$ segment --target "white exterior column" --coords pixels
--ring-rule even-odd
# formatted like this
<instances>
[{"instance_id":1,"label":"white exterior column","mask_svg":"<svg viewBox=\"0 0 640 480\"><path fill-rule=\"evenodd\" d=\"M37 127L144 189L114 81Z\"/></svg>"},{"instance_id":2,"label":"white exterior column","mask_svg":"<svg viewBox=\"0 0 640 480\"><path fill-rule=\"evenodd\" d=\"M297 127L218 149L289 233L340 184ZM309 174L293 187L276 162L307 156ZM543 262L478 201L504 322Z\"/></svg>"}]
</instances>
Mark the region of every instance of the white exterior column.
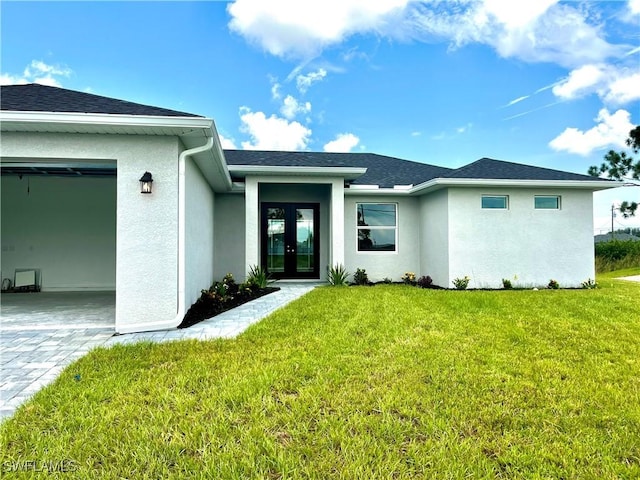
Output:
<instances>
[{"instance_id":1,"label":"white exterior column","mask_svg":"<svg viewBox=\"0 0 640 480\"><path fill-rule=\"evenodd\" d=\"M248 273L250 266L259 265L259 231L260 227L259 216L259 198L258 179L247 176L245 180L245 270L244 274Z\"/></svg>"},{"instance_id":2,"label":"white exterior column","mask_svg":"<svg viewBox=\"0 0 640 480\"><path fill-rule=\"evenodd\" d=\"M334 179L331 183L331 229L330 266L334 266L337 264L345 265L344 230L345 223L344 218L344 179Z\"/></svg>"}]
</instances>

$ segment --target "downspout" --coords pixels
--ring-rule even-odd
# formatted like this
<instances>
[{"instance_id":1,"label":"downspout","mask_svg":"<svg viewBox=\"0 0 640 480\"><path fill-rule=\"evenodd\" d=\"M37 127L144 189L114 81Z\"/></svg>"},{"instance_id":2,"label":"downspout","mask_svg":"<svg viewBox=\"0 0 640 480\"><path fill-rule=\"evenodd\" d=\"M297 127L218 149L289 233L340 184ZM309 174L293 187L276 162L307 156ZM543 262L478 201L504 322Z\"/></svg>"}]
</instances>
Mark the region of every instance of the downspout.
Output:
<instances>
[{"instance_id":1,"label":"downspout","mask_svg":"<svg viewBox=\"0 0 640 480\"><path fill-rule=\"evenodd\" d=\"M214 146L214 139L212 135L204 145L183 151L179 154L178 177L178 231L177 254L177 278L178 282L177 291L177 312L175 317L171 320L141 324L137 324L126 326L118 329L117 333L121 334L160 330L167 330L177 327L182 321L186 312L185 298L186 282L186 255L185 251L186 235L186 157L209 150Z\"/></svg>"},{"instance_id":2,"label":"downspout","mask_svg":"<svg viewBox=\"0 0 640 480\"><path fill-rule=\"evenodd\" d=\"M175 318L169 328L177 327L183 320L187 308L185 299L186 297L186 197L186 157L194 155L212 149L214 142L214 137L210 136L204 145L183 151L179 156L178 203L178 265L177 313Z\"/></svg>"}]
</instances>

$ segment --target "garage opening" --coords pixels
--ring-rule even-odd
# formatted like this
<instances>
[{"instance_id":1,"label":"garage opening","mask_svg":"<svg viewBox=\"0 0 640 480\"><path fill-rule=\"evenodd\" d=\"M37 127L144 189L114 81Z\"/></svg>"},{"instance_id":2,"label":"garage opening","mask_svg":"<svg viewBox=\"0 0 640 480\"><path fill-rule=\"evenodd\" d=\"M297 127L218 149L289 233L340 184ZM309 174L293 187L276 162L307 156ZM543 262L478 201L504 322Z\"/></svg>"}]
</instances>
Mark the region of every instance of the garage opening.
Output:
<instances>
[{"instance_id":1,"label":"garage opening","mask_svg":"<svg viewBox=\"0 0 640 480\"><path fill-rule=\"evenodd\" d=\"M12 325L25 328L74 324L115 327L117 171L115 161L32 161L3 159L1 166L1 231L2 259L1 268L2 286L3 328Z\"/></svg>"}]
</instances>

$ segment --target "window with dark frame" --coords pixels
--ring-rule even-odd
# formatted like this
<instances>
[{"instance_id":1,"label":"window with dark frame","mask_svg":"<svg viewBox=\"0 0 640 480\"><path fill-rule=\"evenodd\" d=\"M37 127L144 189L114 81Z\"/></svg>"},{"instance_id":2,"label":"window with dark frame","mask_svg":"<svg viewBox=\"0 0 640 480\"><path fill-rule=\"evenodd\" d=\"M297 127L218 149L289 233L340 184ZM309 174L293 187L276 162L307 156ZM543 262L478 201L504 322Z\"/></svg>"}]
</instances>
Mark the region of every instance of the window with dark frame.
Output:
<instances>
[{"instance_id":1,"label":"window with dark frame","mask_svg":"<svg viewBox=\"0 0 640 480\"><path fill-rule=\"evenodd\" d=\"M358 252L393 252L397 251L397 204L393 203L357 203L357 238L358 244L357 248Z\"/></svg>"}]
</instances>

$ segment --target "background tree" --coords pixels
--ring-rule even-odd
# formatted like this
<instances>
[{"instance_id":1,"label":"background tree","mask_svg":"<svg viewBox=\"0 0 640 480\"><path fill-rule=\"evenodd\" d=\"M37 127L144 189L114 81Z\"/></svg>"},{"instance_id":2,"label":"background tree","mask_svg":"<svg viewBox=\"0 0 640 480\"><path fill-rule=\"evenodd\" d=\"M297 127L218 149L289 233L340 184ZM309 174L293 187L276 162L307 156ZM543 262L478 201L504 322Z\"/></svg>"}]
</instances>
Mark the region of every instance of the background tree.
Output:
<instances>
[{"instance_id":1,"label":"background tree","mask_svg":"<svg viewBox=\"0 0 640 480\"><path fill-rule=\"evenodd\" d=\"M587 172L593 176L599 176L605 174L610 178L618 180L633 180L640 181L640 161L636 161L629 155L625 151L617 152L610 150L604 157L605 162L599 166L591 166ZM629 136L626 143L636 155L640 152L640 126L637 126L629 132ZM618 209L624 217L634 216L638 206L638 202L633 202L623 201Z\"/></svg>"}]
</instances>

